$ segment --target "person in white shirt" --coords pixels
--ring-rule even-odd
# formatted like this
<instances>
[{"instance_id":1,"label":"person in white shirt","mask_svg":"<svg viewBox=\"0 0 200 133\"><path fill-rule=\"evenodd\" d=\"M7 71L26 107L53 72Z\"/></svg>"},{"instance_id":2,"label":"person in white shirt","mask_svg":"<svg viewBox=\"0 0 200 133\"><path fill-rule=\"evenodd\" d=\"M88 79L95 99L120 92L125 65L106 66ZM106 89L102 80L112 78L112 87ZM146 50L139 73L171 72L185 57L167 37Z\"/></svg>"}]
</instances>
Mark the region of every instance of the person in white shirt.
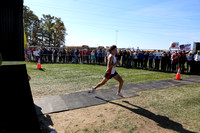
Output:
<instances>
[{"instance_id":1,"label":"person in white shirt","mask_svg":"<svg viewBox=\"0 0 200 133\"><path fill-rule=\"evenodd\" d=\"M159 70L160 62L162 54L160 51L161 50L156 50L155 55L155 70Z\"/></svg>"},{"instance_id":2,"label":"person in white shirt","mask_svg":"<svg viewBox=\"0 0 200 133\"><path fill-rule=\"evenodd\" d=\"M195 54L194 59L194 65L192 69L194 68L194 70L192 70L195 74L199 74L200 72L200 68L199 70L200 66L200 49L199 51L198 49L197 54Z\"/></svg>"},{"instance_id":3,"label":"person in white shirt","mask_svg":"<svg viewBox=\"0 0 200 133\"><path fill-rule=\"evenodd\" d=\"M191 51L186 57L187 58L187 72L189 72L189 70L190 70L190 73L192 69L191 69L192 68L193 61L195 61L193 60L193 55ZM190 68L190 69L189 69Z\"/></svg>"},{"instance_id":4,"label":"person in white shirt","mask_svg":"<svg viewBox=\"0 0 200 133\"><path fill-rule=\"evenodd\" d=\"M138 65L138 53L137 49L134 53L133 51L133 60L134 64L133 62L134 66L132 67L137 68L138 67L137 63Z\"/></svg>"},{"instance_id":5,"label":"person in white shirt","mask_svg":"<svg viewBox=\"0 0 200 133\"><path fill-rule=\"evenodd\" d=\"M200 61L200 49L199 51L198 49L197 54L195 54L194 59L194 61Z\"/></svg>"},{"instance_id":6,"label":"person in white shirt","mask_svg":"<svg viewBox=\"0 0 200 133\"><path fill-rule=\"evenodd\" d=\"M92 50L91 55L91 59L93 63L94 65L96 60L95 56L95 52L96 51Z\"/></svg>"}]
</instances>

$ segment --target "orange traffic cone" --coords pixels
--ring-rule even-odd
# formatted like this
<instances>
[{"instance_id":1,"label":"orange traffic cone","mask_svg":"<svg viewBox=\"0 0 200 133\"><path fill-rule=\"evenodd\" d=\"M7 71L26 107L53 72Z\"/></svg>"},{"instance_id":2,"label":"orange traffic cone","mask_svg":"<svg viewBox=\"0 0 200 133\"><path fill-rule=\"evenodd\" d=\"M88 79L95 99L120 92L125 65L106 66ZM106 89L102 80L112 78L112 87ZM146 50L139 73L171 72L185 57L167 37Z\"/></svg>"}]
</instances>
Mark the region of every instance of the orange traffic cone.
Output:
<instances>
[{"instance_id":1,"label":"orange traffic cone","mask_svg":"<svg viewBox=\"0 0 200 133\"><path fill-rule=\"evenodd\" d=\"M175 79L180 80L181 80L181 68L179 68L176 76Z\"/></svg>"},{"instance_id":2,"label":"orange traffic cone","mask_svg":"<svg viewBox=\"0 0 200 133\"><path fill-rule=\"evenodd\" d=\"M43 69L41 67L40 58L38 60L37 69Z\"/></svg>"}]
</instances>

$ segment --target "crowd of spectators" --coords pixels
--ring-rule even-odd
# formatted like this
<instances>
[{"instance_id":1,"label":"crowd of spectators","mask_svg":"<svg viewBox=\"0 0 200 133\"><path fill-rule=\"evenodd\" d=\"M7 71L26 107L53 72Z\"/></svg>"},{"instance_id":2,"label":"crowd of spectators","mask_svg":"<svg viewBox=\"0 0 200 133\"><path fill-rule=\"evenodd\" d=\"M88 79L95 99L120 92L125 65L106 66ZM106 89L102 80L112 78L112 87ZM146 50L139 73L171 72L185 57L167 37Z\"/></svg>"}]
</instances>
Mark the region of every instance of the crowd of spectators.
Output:
<instances>
[{"instance_id":1,"label":"crowd of spectators","mask_svg":"<svg viewBox=\"0 0 200 133\"><path fill-rule=\"evenodd\" d=\"M153 70L158 70L172 72L176 72L178 68L181 68L181 72L184 73L184 72L191 73L200 73L200 69L199 71L198 68L200 65L200 51L197 52L197 54L193 54L192 52L188 51L189 52L181 51L162 51L158 50L148 51L138 50L140 49L134 50L124 50L118 49L117 58L120 62L119 66L130 68L146 69ZM101 48L97 49L83 48L49 48L42 47L38 48L28 48L26 52L28 60L31 61L37 62L39 57L41 61L41 63L74 63L101 64L105 64L106 66L107 61L107 57L110 53L105 49Z\"/></svg>"}]
</instances>

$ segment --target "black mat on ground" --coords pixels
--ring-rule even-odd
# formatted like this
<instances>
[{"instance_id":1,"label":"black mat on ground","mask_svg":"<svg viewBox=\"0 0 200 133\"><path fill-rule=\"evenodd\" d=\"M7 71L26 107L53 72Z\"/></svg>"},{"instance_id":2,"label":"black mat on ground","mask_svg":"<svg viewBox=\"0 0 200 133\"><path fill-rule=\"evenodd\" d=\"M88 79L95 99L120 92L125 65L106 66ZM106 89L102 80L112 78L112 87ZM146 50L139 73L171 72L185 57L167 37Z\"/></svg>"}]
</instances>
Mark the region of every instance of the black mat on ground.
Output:
<instances>
[{"instance_id":1,"label":"black mat on ground","mask_svg":"<svg viewBox=\"0 0 200 133\"><path fill-rule=\"evenodd\" d=\"M104 89L96 90L95 94L88 93L88 91L78 92L65 95L49 96L50 97L36 98L34 100L35 104L42 108L35 108L39 111L37 111L38 114L45 113L53 113L63 111L70 110L87 107L106 103L106 101L117 100L115 99L120 99L120 97L116 95L117 90L117 86L113 86L108 89ZM182 79L184 80L170 80L150 81L138 83L132 83L126 84L123 86L122 93L123 93L125 97L130 97L137 96L135 92L147 90L157 89L161 89L175 86L179 86L196 83L200 82L200 80L199 76L191 76L193 77L189 77ZM100 97L104 99L106 100L102 100L95 97Z\"/></svg>"}]
</instances>

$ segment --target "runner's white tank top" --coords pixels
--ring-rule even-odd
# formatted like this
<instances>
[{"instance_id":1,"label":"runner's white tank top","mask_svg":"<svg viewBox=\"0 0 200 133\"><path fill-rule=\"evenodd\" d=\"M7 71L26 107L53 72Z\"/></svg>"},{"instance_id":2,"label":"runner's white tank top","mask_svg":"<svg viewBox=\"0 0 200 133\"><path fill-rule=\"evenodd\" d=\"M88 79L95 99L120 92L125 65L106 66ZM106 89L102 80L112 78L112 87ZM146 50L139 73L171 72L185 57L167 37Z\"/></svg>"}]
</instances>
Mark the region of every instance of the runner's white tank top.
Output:
<instances>
[{"instance_id":1,"label":"runner's white tank top","mask_svg":"<svg viewBox=\"0 0 200 133\"><path fill-rule=\"evenodd\" d=\"M115 66L111 68L113 69L109 70L108 65L107 66L107 73L110 71L111 71L111 74L114 74L115 72ZM111 54L107 57L109 57L113 56L113 64L115 64L117 60L116 61L116 57Z\"/></svg>"}]
</instances>

